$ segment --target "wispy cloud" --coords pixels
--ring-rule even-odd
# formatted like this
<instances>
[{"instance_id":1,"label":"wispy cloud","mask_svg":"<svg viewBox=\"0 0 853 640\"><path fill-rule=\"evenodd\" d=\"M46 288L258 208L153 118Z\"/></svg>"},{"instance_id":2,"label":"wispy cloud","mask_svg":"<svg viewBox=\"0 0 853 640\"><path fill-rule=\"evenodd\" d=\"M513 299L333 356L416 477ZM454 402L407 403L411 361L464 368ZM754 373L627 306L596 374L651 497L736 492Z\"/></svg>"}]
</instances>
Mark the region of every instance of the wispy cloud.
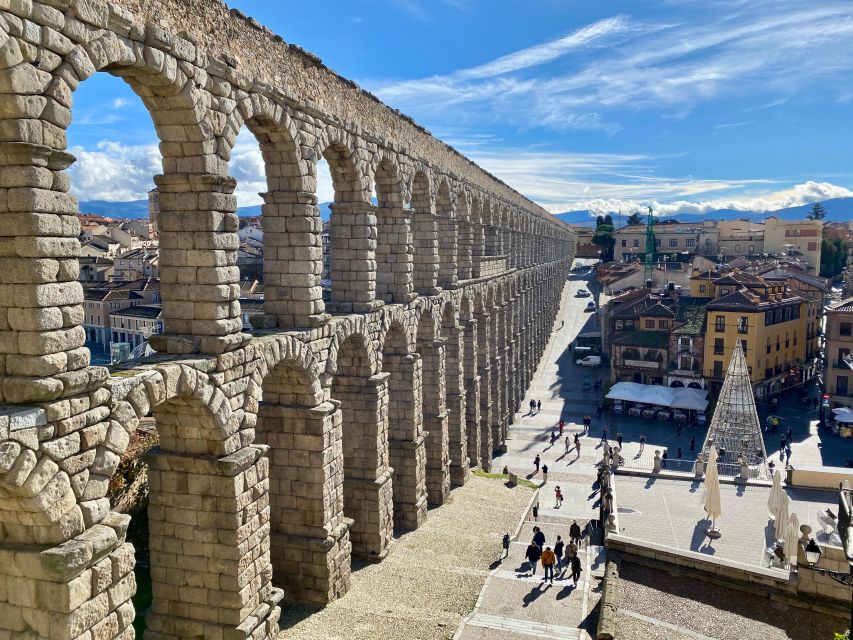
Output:
<instances>
[{"instance_id":1,"label":"wispy cloud","mask_svg":"<svg viewBox=\"0 0 853 640\"><path fill-rule=\"evenodd\" d=\"M751 125L755 123L755 121L741 121L743 122L722 123L714 126L714 135L721 131L732 129L739 128Z\"/></svg>"},{"instance_id":2,"label":"wispy cloud","mask_svg":"<svg viewBox=\"0 0 853 640\"><path fill-rule=\"evenodd\" d=\"M419 21L428 21L430 17L429 12L420 4L419 0L389 0L391 4L410 17Z\"/></svg>"}]
</instances>

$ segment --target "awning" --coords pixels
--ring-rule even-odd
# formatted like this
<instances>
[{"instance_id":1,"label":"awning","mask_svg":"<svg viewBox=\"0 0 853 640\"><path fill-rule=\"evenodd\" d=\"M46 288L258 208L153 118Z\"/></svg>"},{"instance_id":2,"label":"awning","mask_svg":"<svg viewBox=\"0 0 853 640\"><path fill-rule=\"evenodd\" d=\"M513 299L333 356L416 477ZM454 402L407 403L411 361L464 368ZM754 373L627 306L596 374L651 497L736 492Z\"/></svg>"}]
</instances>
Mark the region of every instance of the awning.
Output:
<instances>
[{"instance_id":1,"label":"awning","mask_svg":"<svg viewBox=\"0 0 853 640\"><path fill-rule=\"evenodd\" d=\"M838 407L833 410L834 417L836 421L847 423L853 423L853 409L846 407Z\"/></svg>"},{"instance_id":2,"label":"awning","mask_svg":"<svg viewBox=\"0 0 853 640\"><path fill-rule=\"evenodd\" d=\"M644 403L664 407L699 411L703 411L708 407L707 391L701 389L664 387L660 385L647 385L631 382L618 382L611 387L606 397L610 399Z\"/></svg>"}]
</instances>

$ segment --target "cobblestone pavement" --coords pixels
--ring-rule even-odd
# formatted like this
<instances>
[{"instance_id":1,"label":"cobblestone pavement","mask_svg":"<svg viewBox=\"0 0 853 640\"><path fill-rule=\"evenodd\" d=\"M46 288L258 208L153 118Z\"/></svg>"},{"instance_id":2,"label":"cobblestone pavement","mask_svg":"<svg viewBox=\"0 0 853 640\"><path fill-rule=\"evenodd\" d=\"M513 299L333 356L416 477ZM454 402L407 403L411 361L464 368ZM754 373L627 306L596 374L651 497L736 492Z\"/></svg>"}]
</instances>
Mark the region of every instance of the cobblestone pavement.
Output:
<instances>
[{"instance_id":1,"label":"cobblestone pavement","mask_svg":"<svg viewBox=\"0 0 853 640\"><path fill-rule=\"evenodd\" d=\"M282 606L282 629L278 640L439 640L451 636L461 620L472 608L492 564L499 556L503 532L514 530L530 502L532 491L524 487L509 489L499 480L474 476L463 486L453 490L450 501L439 509L432 510L422 527L397 539L385 560L377 564L370 564L354 571L350 591L342 598L319 610L315 607L286 604Z\"/></svg>"},{"instance_id":2,"label":"cobblestone pavement","mask_svg":"<svg viewBox=\"0 0 853 640\"><path fill-rule=\"evenodd\" d=\"M574 293L582 286L595 292L585 279L574 278L567 282L554 332L522 405L524 411L517 414L510 429L506 453L495 459L493 467L498 470L504 467L539 484L539 522L526 521L516 542L511 545L509 556L492 572L473 611L454 636L457 640L501 640L539 638L566 640L594 636L596 605L599 599L604 565L603 549L586 538L580 553L584 570L576 588L567 573L559 573L553 583L543 581L543 570L540 564L532 576L524 560L526 547L532 537L534 524L539 524L546 536L546 546L553 546L557 534L567 540L571 522L576 520L583 526L598 516L598 493L593 486L596 476L595 464L600 454L596 447L597 439L583 436L580 456L573 447L567 452L563 441L551 442L550 435L562 416L567 423L563 438L583 433L582 420L584 415L594 415L597 402L595 394L582 389L585 375L592 381L605 372L576 366L567 347L580 332L598 330L595 314L583 312L589 298L575 298ZM548 468L547 483L542 472L536 473L533 460L537 453ZM542 401L542 410L532 414L527 411L530 399ZM557 485L561 487L565 502L558 509L554 491Z\"/></svg>"},{"instance_id":3,"label":"cobblestone pavement","mask_svg":"<svg viewBox=\"0 0 853 640\"><path fill-rule=\"evenodd\" d=\"M760 638L764 640L825 640L833 638L833 633L847 628L846 619L815 612L768 599L756 594L733 590L712 584L625 562L621 572L618 630L620 640L669 640L685 638L691 640L740 640L744 638Z\"/></svg>"}]
</instances>

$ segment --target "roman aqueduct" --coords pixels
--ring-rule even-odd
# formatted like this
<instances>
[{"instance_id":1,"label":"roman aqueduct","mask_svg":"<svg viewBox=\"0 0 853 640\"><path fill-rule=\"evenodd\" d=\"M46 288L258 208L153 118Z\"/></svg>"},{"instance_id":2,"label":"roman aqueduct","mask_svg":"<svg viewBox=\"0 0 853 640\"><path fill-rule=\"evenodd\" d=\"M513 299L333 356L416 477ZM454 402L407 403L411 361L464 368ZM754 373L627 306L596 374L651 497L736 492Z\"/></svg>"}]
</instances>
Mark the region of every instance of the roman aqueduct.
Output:
<instances>
[{"instance_id":1,"label":"roman aqueduct","mask_svg":"<svg viewBox=\"0 0 853 640\"><path fill-rule=\"evenodd\" d=\"M347 592L351 553L382 559L396 529L415 529L477 465L488 470L547 341L574 250L569 228L406 118L323 66L318 59L215 0L0 0L0 376L0 627L0 640L133 638L134 549L125 539L129 517L111 511L106 489L140 416L155 416L161 447L150 459L150 547L154 602L147 618L146 638L160 640L273 638L282 598L326 602ZM165 333L151 339L158 356L121 371L91 365L84 340L77 209L65 170L75 159L64 149L77 85L100 71L121 77L142 98L160 138L164 174L155 177L160 194L161 292ZM243 125L253 132L262 150L268 182L263 205L265 304L255 333L241 332L235 180L227 173L232 144ZM321 224L316 196L316 162L328 159L335 188L332 222L332 302L325 306L321 294Z\"/></svg>"}]
</instances>

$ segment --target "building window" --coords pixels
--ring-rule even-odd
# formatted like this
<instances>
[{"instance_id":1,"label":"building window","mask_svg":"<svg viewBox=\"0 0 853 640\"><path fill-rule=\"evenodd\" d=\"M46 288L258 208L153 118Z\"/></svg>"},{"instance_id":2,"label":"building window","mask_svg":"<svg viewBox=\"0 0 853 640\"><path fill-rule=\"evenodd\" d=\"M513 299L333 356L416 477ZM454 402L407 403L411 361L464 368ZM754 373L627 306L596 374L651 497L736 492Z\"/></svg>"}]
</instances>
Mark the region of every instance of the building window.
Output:
<instances>
[{"instance_id":1,"label":"building window","mask_svg":"<svg viewBox=\"0 0 853 640\"><path fill-rule=\"evenodd\" d=\"M652 319L646 319L645 322L645 327L649 329L653 329L654 327L654 320Z\"/></svg>"},{"instance_id":2,"label":"building window","mask_svg":"<svg viewBox=\"0 0 853 640\"><path fill-rule=\"evenodd\" d=\"M720 332L725 332L725 316L718 315L715 319L715 331Z\"/></svg>"},{"instance_id":3,"label":"building window","mask_svg":"<svg viewBox=\"0 0 853 640\"><path fill-rule=\"evenodd\" d=\"M707 289L706 285L700 285L699 288L700 293L705 293Z\"/></svg>"},{"instance_id":4,"label":"building window","mask_svg":"<svg viewBox=\"0 0 853 640\"><path fill-rule=\"evenodd\" d=\"M656 238L655 241L655 245L656 247L660 247L661 243L661 239L660 238Z\"/></svg>"},{"instance_id":5,"label":"building window","mask_svg":"<svg viewBox=\"0 0 853 640\"><path fill-rule=\"evenodd\" d=\"M685 246L690 247L694 247L695 245L695 240L689 238L685 240Z\"/></svg>"},{"instance_id":6,"label":"building window","mask_svg":"<svg viewBox=\"0 0 853 640\"><path fill-rule=\"evenodd\" d=\"M679 369L683 370L688 371L692 369L692 358L689 356L681 356L679 359Z\"/></svg>"},{"instance_id":7,"label":"building window","mask_svg":"<svg viewBox=\"0 0 853 640\"><path fill-rule=\"evenodd\" d=\"M748 317L744 316L740 316L738 320L737 328L739 333L748 333Z\"/></svg>"},{"instance_id":8,"label":"building window","mask_svg":"<svg viewBox=\"0 0 853 640\"><path fill-rule=\"evenodd\" d=\"M724 338L716 338L714 342L714 355L724 355Z\"/></svg>"},{"instance_id":9,"label":"building window","mask_svg":"<svg viewBox=\"0 0 853 640\"><path fill-rule=\"evenodd\" d=\"M669 327L668 322L668 320L662 319L663 320L659 320L659 328L662 329L666 329Z\"/></svg>"},{"instance_id":10,"label":"building window","mask_svg":"<svg viewBox=\"0 0 853 640\"><path fill-rule=\"evenodd\" d=\"M624 324L622 320L617 320L615 324L616 331L617 330L622 330L624 326Z\"/></svg>"},{"instance_id":11,"label":"building window","mask_svg":"<svg viewBox=\"0 0 853 640\"><path fill-rule=\"evenodd\" d=\"M839 328L839 336L851 336L853 333L853 323L847 322L841 322Z\"/></svg>"},{"instance_id":12,"label":"building window","mask_svg":"<svg viewBox=\"0 0 853 640\"><path fill-rule=\"evenodd\" d=\"M678 245L678 239L676 238L671 238L673 239L669 239L669 247L674 248L676 248Z\"/></svg>"},{"instance_id":13,"label":"building window","mask_svg":"<svg viewBox=\"0 0 853 640\"><path fill-rule=\"evenodd\" d=\"M744 353L745 354L746 354L748 349L747 344L747 340L741 340L741 346Z\"/></svg>"},{"instance_id":14,"label":"building window","mask_svg":"<svg viewBox=\"0 0 853 640\"><path fill-rule=\"evenodd\" d=\"M836 379L836 389L835 394L845 396L848 394L848 380L847 376L838 376Z\"/></svg>"},{"instance_id":15,"label":"building window","mask_svg":"<svg viewBox=\"0 0 853 640\"><path fill-rule=\"evenodd\" d=\"M766 347L766 352L767 354L771 353L772 346L769 341L769 338Z\"/></svg>"},{"instance_id":16,"label":"building window","mask_svg":"<svg viewBox=\"0 0 853 640\"><path fill-rule=\"evenodd\" d=\"M621 247L625 248L626 246L627 248L627 241L626 239L622 239L621 242Z\"/></svg>"},{"instance_id":17,"label":"building window","mask_svg":"<svg viewBox=\"0 0 853 640\"><path fill-rule=\"evenodd\" d=\"M713 376L716 378L721 378L723 375L723 361L714 361L713 368Z\"/></svg>"},{"instance_id":18,"label":"building window","mask_svg":"<svg viewBox=\"0 0 853 640\"><path fill-rule=\"evenodd\" d=\"M639 239L635 239L637 238L633 239L633 247L637 248L638 246L639 248Z\"/></svg>"}]
</instances>

